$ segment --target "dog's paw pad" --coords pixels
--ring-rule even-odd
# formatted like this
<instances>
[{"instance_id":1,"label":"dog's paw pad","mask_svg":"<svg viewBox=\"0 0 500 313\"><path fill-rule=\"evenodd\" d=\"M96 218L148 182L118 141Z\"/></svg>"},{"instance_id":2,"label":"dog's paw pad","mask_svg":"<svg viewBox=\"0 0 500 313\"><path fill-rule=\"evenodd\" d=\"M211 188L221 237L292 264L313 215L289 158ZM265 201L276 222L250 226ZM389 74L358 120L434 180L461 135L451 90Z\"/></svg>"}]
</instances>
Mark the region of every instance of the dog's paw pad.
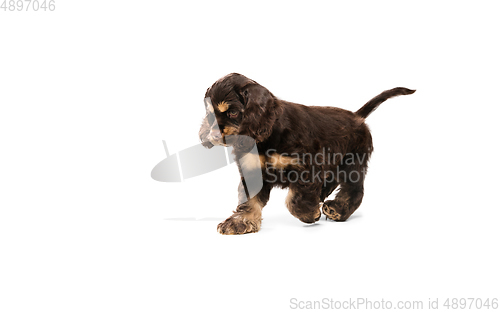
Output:
<instances>
[{"instance_id":1,"label":"dog's paw pad","mask_svg":"<svg viewBox=\"0 0 500 313\"><path fill-rule=\"evenodd\" d=\"M337 213L335 209L332 207L325 204L324 204L322 208L323 214L325 214L326 218L329 219L336 221L340 221L341 219L341 214Z\"/></svg>"}]
</instances>

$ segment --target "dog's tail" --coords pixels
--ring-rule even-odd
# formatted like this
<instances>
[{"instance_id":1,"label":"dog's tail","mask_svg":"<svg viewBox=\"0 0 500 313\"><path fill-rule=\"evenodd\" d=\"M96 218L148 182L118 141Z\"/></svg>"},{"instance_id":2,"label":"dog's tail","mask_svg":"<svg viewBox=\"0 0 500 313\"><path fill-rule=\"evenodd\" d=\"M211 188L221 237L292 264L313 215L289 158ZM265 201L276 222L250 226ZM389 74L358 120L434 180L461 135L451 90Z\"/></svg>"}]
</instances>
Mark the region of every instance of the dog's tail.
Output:
<instances>
[{"instance_id":1,"label":"dog's tail","mask_svg":"<svg viewBox=\"0 0 500 313\"><path fill-rule=\"evenodd\" d=\"M397 87L383 92L369 101L355 113L358 114L356 115L366 118L375 110L377 109L379 105L388 99L396 96L412 94L417 90L413 90L401 87Z\"/></svg>"}]
</instances>

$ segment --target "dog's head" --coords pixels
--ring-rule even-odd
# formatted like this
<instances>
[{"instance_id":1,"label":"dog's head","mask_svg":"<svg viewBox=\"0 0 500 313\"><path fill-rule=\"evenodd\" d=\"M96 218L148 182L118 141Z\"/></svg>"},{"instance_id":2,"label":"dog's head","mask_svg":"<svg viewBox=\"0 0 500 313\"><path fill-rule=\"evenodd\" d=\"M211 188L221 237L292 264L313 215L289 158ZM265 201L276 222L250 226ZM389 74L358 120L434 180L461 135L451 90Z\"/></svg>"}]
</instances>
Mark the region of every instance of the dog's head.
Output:
<instances>
[{"instance_id":1,"label":"dog's head","mask_svg":"<svg viewBox=\"0 0 500 313\"><path fill-rule=\"evenodd\" d=\"M205 95L205 102L206 114L199 132L200 139L205 147L211 148L215 145L233 146L236 148L244 143L239 142L238 138L251 137L256 142L261 142L268 138L271 134L273 125L281 112L281 107L279 101L265 88L254 81L240 74L232 73L216 81L207 91Z\"/></svg>"}]
</instances>

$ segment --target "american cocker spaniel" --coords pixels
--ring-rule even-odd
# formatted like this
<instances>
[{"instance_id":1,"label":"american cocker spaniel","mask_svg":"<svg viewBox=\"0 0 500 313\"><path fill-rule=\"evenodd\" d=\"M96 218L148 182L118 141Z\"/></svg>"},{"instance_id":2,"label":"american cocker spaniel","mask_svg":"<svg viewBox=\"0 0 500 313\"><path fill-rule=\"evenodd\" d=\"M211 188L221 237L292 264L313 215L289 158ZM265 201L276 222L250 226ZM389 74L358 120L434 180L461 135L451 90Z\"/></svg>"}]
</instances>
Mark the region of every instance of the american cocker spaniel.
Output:
<instances>
[{"instance_id":1,"label":"american cocker spaniel","mask_svg":"<svg viewBox=\"0 0 500 313\"><path fill-rule=\"evenodd\" d=\"M208 148L219 145L232 147L235 158L239 159L256 146L260 165L254 172L262 182L257 193L253 195L249 193L248 176L243 175L238 189L239 198L243 199L230 217L218 225L218 231L222 234L242 234L260 231L262 217L262 210L268 201L272 187L289 188L285 204L292 215L305 223L314 223L319 220L322 211L327 218L336 221L346 221L361 204L364 192L363 185L369 159L373 149L371 133L364 121L380 104L391 97L411 94L416 91L400 87L385 91L372 99L355 112L333 107L307 106L278 99L267 89L256 82L240 74L232 73L216 81L205 93L207 114L202 123L199 135L203 145ZM237 162L240 175L244 172L245 162ZM325 200L338 187L340 187L333 200Z\"/></svg>"}]
</instances>

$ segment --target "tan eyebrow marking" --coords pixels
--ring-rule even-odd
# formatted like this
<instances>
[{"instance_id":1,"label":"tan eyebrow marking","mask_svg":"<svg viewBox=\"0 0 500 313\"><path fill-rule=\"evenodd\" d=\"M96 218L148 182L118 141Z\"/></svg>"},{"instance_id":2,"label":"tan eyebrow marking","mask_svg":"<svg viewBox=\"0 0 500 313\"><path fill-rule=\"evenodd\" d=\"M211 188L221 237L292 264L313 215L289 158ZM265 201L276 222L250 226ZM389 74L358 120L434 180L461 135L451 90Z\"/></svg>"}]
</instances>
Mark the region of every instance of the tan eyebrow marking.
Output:
<instances>
[{"instance_id":1,"label":"tan eyebrow marking","mask_svg":"<svg viewBox=\"0 0 500 313\"><path fill-rule=\"evenodd\" d=\"M224 112L228 110L229 106L229 104L227 102L223 101L218 104L218 108L220 112Z\"/></svg>"}]
</instances>

